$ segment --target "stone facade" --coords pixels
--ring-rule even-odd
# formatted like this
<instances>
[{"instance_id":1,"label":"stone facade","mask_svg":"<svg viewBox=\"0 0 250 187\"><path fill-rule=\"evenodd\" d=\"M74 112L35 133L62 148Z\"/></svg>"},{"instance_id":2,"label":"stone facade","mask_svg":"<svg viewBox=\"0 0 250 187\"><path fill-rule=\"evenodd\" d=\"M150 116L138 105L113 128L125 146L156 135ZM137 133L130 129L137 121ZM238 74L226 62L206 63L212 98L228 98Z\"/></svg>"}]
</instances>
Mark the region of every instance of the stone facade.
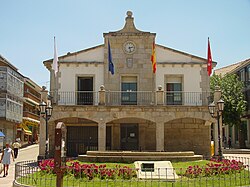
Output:
<instances>
[{"instance_id":1,"label":"stone facade","mask_svg":"<svg viewBox=\"0 0 250 187\"><path fill-rule=\"evenodd\" d=\"M152 73L152 65L151 61L152 45L157 34L153 33L140 31L135 28L132 13L128 11L124 28L115 32L104 33L104 44L91 48L59 57L59 72L56 78L51 67L52 59L43 62L51 73L51 94L53 98L53 113L49 123L49 147L51 157L54 152L54 141L55 125L60 121L64 122L67 128L67 137L66 144L68 156L76 156L80 154L84 154L89 150L95 150L104 151L108 150L145 151L191 151L206 156L210 156L210 126L213 120L208 112L207 103L207 98L209 91L209 78L206 73L206 59L162 46L156 44L156 52L157 68L156 73ZM109 71L109 55L108 42L110 45L114 67L114 76ZM41 147L44 146L44 121L41 121ZM82 97L90 99L90 103L79 103ZM173 86L173 91L180 91L176 94L170 91ZM90 91L84 88L88 83ZM131 101L131 103L125 103L123 99ZM40 152L41 156L45 151L41 148ZM174 90L176 85L179 90Z\"/></svg>"}]
</instances>

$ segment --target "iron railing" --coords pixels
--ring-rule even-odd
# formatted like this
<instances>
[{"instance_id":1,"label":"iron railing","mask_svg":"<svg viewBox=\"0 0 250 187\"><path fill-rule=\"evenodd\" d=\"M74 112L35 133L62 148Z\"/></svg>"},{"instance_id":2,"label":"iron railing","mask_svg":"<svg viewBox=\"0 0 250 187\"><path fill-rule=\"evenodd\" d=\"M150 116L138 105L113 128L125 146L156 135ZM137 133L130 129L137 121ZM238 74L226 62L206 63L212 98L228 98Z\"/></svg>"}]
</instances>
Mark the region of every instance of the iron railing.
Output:
<instances>
[{"instance_id":1,"label":"iron railing","mask_svg":"<svg viewBox=\"0 0 250 187\"><path fill-rule=\"evenodd\" d=\"M57 100L53 102L55 102L59 105L98 105L98 92L86 91L77 91L75 92L68 91L64 92L55 92L50 94L54 97L52 98Z\"/></svg>"},{"instance_id":2,"label":"iron railing","mask_svg":"<svg viewBox=\"0 0 250 187\"><path fill-rule=\"evenodd\" d=\"M50 94L53 98L53 102L59 105L99 105L101 102L103 105L110 106L133 105L144 106L149 106L161 104L166 105L172 105L195 106L208 106L208 100L210 97L210 92L188 92L178 91L180 92L174 91L164 91L162 95L156 94L158 92L152 91L105 91L104 96L105 100L100 101L100 92L86 91L75 91L77 92L69 91L61 91L57 92L51 92Z\"/></svg>"},{"instance_id":3,"label":"iron railing","mask_svg":"<svg viewBox=\"0 0 250 187\"><path fill-rule=\"evenodd\" d=\"M76 169L70 169L70 167L65 167L64 169L63 186L80 187L85 187L116 186L129 187L133 186L144 187L202 187L211 187L209 186L218 187L216 186L224 187L245 186L250 184L249 158L243 157L225 157L232 161L237 160L243 163L241 170L237 170L235 165L231 165L230 167L226 166L220 167L216 166L212 167L203 174L199 174L201 170L205 171L205 168L200 167L184 168L160 168L156 169L151 167L147 168L135 168L129 168L125 166L113 168L106 168L106 166L101 166L97 167L92 165L92 169L86 166L82 167L76 165ZM43 170L38 164L36 161L27 161L23 162L19 162L15 164L15 177L14 186L27 186L48 187L52 187L56 186L56 176L53 171L48 169L50 166L46 164L47 169ZM226 171L231 168L235 169L232 171ZM209 174L210 170L214 173ZM140 170L142 175L138 174Z\"/></svg>"},{"instance_id":4,"label":"iron railing","mask_svg":"<svg viewBox=\"0 0 250 187\"><path fill-rule=\"evenodd\" d=\"M106 105L111 106L130 105L140 105L140 106L154 105L155 103L156 98L155 97L155 92L149 91L107 91L105 97L106 95Z\"/></svg>"}]
</instances>

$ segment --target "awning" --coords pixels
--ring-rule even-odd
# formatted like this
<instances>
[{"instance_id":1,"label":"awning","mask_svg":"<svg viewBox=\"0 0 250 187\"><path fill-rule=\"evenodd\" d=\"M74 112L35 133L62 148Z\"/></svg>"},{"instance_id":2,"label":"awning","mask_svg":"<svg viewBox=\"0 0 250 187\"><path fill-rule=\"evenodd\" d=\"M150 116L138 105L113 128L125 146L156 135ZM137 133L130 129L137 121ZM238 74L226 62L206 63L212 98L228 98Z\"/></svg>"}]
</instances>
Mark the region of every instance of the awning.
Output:
<instances>
[{"instance_id":1,"label":"awning","mask_svg":"<svg viewBox=\"0 0 250 187\"><path fill-rule=\"evenodd\" d=\"M38 127L40 123L40 121L27 117L23 117L23 124L30 126L34 126Z\"/></svg>"},{"instance_id":2,"label":"awning","mask_svg":"<svg viewBox=\"0 0 250 187\"><path fill-rule=\"evenodd\" d=\"M0 131L0 137L5 137L4 133Z\"/></svg>"},{"instance_id":3,"label":"awning","mask_svg":"<svg viewBox=\"0 0 250 187\"><path fill-rule=\"evenodd\" d=\"M26 126L28 125L22 124L22 126L24 133L28 135L32 135L32 133L28 127Z\"/></svg>"},{"instance_id":4,"label":"awning","mask_svg":"<svg viewBox=\"0 0 250 187\"><path fill-rule=\"evenodd\" d=\"M22 128L23 132L27 135L32 135L32 133L30 129L28 128L26 124L22 123L23 124L19 124L18 123L17 128Z\"/></svg>"}]
</instances>

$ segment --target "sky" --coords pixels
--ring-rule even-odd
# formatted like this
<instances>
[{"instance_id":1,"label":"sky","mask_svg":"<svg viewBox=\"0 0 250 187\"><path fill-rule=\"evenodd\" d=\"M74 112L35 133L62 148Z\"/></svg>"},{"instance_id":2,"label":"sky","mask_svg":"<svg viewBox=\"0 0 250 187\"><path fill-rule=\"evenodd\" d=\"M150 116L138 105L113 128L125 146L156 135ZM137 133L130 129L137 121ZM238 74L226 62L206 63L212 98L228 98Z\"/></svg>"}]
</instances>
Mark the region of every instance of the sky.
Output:
<instances>
[{"instance_id":1,"label":"sky","mask_svg":"<svg viewBox=\"0 0 250 187\"><path fill-rule=\"evenodd\" d=\"M250 0L211 0L207 1L197 0L109 0L39 0L1 0L0 23L0 54L16 67L18 68L20 73L29 78L41 86L49 86L49 72L43 64L43 61L53 58L54 52L53 36L57 37L56 38L58 56L64 55L68 52L74 52L96 46L104 43L103 33L120 30L124 25L127 10L132 11L136 28L140 30L149 32L156 33L156 43L171 48L204 58L207 58L207 39L209 36L212 55L212 59L218 63L216 69L250 58Z\"/></svg>"}]
</instances>

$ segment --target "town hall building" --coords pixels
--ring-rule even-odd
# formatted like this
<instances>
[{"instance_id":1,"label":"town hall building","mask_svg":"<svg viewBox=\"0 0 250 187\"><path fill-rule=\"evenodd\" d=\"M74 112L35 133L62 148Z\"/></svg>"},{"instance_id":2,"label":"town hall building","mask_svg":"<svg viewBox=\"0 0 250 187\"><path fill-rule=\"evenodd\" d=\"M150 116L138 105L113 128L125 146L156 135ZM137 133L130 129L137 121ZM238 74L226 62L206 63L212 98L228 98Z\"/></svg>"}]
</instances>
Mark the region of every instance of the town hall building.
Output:
<instances>
[{"instance_id":1,"label":"town hall building","mask_svg":"<svg viewBox=\"0 0 250 187\"><path fill-rule=\"evenodd\" d=\"M67 135L65 143L67 156L76 156L90 150L106 151L110 150L121 151L189 151L206 156L210 156L211 128L212 119L208 110L208 99L210 95L209 82L209 77L207 73L207 59L196 56L161 45L155 43L156 73L153 72L151 58L155 41L156 33L140 31L135 27L132 12L128 11L124 27L119 31L104 33L104 44L64 55L59 57L59 70L55 76L52 66L53 58L42 62L50 72L50 95L52 99L53 112L48 124L49 142L49 152L53 156L54 148L55 125L59 122L64 122L67 129ZM40 142L45 143L44 134L45 130L41 130L41 137ZM45 122L41 119L41 128L45 128ZM40 146L40 153L44 153L44 146Z\"/></svg>"}]
</instances>

